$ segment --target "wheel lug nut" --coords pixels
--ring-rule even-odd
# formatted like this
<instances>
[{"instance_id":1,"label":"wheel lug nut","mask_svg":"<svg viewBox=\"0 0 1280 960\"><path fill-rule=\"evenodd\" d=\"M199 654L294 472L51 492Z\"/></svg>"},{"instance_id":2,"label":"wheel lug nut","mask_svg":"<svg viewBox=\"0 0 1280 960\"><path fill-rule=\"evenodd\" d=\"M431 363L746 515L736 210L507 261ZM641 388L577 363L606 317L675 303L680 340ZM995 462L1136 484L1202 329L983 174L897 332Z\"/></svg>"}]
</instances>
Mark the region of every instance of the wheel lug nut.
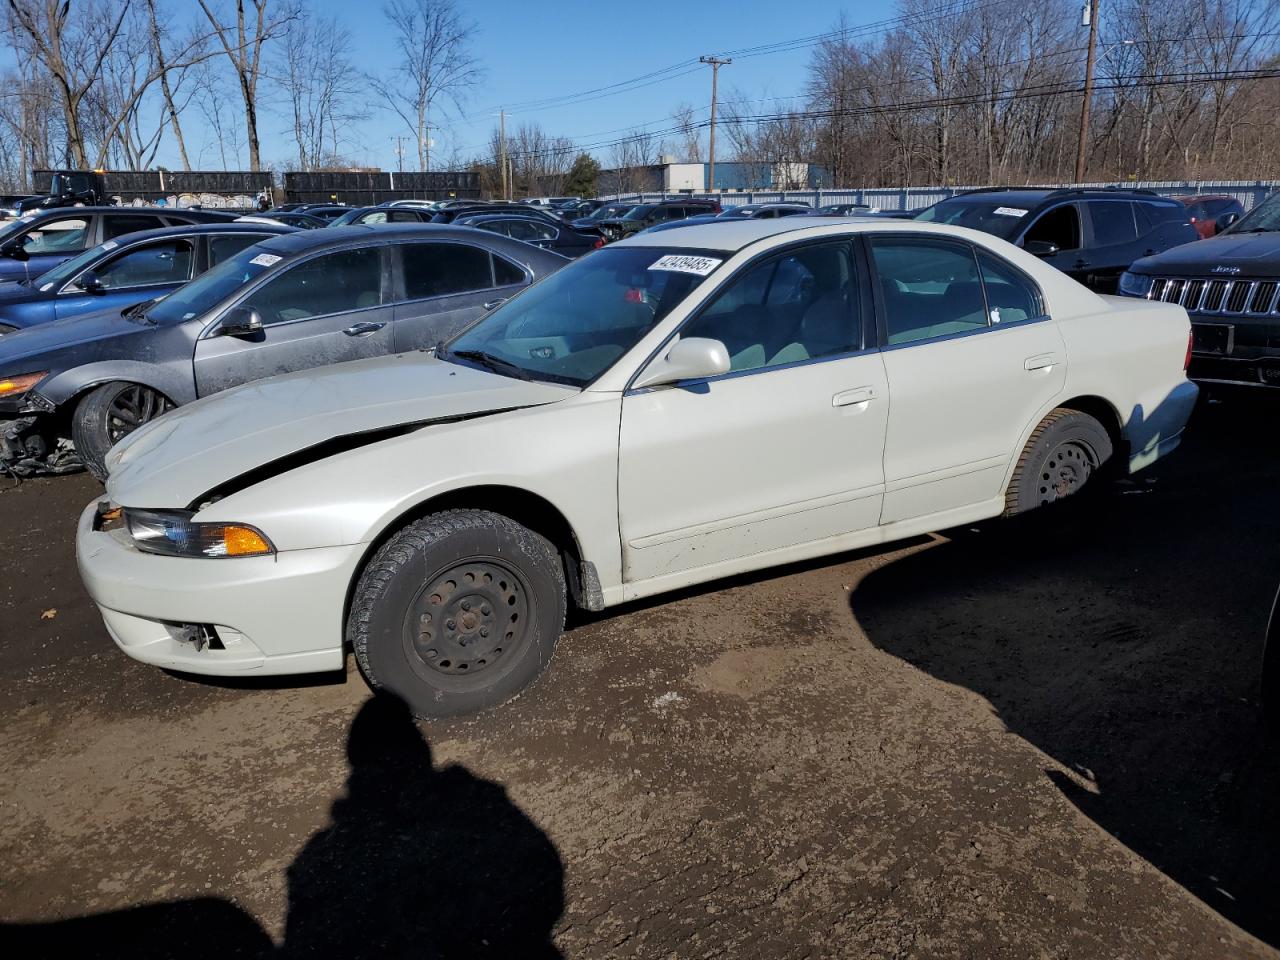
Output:
<instances>
[{"instance_id":1,"label":"wheel lug nut","mask_svg":"<svg viewBox=\"0 0 1280 960\"><path fill-rule=\"evenodd\" d=\"M463 600L461 603L461 609L464 611L469 611L471 608L471 604L469 600Z\"/></svg>"},{"instance_id":2,"label":"wheel lug nut","mask_svg":"<svg viewBox=\"0 0 1280 960\"><path fill-rule=\"evenodd\" d=\"M455 629L456 625L454 620L447 620L446 625L447 629L451 630Z\"/></svg>"},{"instance_id":3,"label":"wheel lug nut","mask_svg":"<svg viewBox=\"0 0 1280 960\"><path fill-rule=\"evenodd\" d=\"M491 614L491 609L488 604L484 604L481 608L482 615L487 616Z\"/></svg>"},{"instance_id":4,"label":"wheel lug nut","mask_svg":"<svg viewBox=\"0 0 1280 960\"><path fill-rule=\"evenodd\" d=\"M487 628L481 628L479 633L482 638L488 636L489 632Z\"/></svg>"}]
</instances>

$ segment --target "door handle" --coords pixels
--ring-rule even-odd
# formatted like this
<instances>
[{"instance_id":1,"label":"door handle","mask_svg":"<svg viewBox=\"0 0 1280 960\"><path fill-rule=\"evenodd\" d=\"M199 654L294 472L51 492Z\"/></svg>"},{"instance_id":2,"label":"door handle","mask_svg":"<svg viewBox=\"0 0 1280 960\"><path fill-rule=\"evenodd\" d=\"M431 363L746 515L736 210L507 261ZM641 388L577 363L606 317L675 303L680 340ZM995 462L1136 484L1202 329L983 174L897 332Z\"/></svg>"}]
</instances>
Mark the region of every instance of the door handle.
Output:
<instances>
[{"instance_id":1,"label":"door handle","mask_svg":"<svg viewBox=\"0 0 1280 960\"><path fill-rule=\"evenodd\" d=\"M1029 372L1034 372L1042 370L1048 370L1057 365L1060 361L1059 356L1055 353L1047 353L1030 357L1024 360L1024 369Z\"/></svg>"},{"instance_id":2,"label":"door handle","mask_svg":"<svg viewBox=\"0 0 1280 960\"><path fill-rule=\"evenodd\" d=\"M491 310L505 302L510 298L504 297L486 302L482 305L485 310Z\"/></svg>"},{"instance_id":3,"label":"door handle","mask_svg":"<svg viewBox=\"0 0 1280 960\"><path fill-rule=\"evenodd\" d=\"M875 399L876 393L874 388L869 386L850 389L835 394L832 399L832 406L836 408L858 404L863 404Z\"/></svg>"},{"instance_id":4,"label":"door handle","mask_svg":"<svg viewBox=\"0 0 1280 960\"><path fill-rule=\"evenodd\" d=\"M1090 262L1082 259L1077 259L1074 264L1073 269L1082 269L1090 266Z\"/></svg>"},{"instance_id":5,"label":"door handle","mask_svg":"<svg viewBox=\"0 0 1280 960\"><path fill-rule=\"evenodd\" d=\"M365 321L356 323L342 331L345 335L353 337L366 336L383 328L387 324L384 322L375 322Z\"/></svg>"}]
</instances>

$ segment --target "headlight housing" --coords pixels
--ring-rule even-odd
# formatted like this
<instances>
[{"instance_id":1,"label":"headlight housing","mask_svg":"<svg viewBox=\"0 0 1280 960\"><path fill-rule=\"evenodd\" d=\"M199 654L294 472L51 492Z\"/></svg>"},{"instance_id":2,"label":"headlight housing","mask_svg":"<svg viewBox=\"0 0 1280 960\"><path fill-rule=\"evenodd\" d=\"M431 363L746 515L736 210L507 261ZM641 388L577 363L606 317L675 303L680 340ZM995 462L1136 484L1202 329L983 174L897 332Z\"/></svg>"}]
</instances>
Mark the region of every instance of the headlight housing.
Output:
<instances>
[{"instance_id":1,"label":"headlight housing","mask_svg":"<svg viewBox=\"0 0 1280 960\"><path fill-rule=\"evenodd\" d=\"M1152 276L1125 271L1120 275L1118 288L1120 293L1136 297L1146 297L1151 291L1153 280Z\"/></svg>"},{"instance_id":2,"label":"headlight housing","mask_svg":"<svg viewBox=\"0 0 1280 960\"><path fill-rule=\"evenodd\" d=\"M40 382L48 373L47 370L13 376L0 376L0 398L19 396L26 393Z\"/></svg>"},{"instance_id":3,"label":"headlight housing","mask_svg":"<svg viewBox=\"0 0 1280 960\"><path fill-rule=\"evenodd\" d=\"M276 552L275 547L262 532L247 524L216 522L194 522L190 511L164 511L124 509L125 525L135 545L144 552L169 556L221 558L271 555Z\"/></svg>"}]
</instances>

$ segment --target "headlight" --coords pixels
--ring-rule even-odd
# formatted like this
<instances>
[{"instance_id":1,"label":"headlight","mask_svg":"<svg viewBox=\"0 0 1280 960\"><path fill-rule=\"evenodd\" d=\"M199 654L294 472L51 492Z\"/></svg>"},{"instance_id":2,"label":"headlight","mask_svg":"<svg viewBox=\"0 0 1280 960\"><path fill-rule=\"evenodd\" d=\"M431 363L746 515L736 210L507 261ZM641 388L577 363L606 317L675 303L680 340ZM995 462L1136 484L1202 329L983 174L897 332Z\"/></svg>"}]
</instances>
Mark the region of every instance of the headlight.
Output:
<instances>
[{"instance_id":1,"label":"headlight","mask_svg":"<svg viewBox=\"0 0 1280 960\"><path fill-rule=\"evenodd\" d=\"M256 556L275 554L275 548L260 531L250 525L218 522L193 522L189 511L158 511L125 509L124 518L128 531L136 546L143 551L158 554L183 557L210 557L214 558Z\"/></svg>"},{"instance_id":2,"label":"headlight","mask_svg":"<svg viewBox=\"0 0 1280 960\"><path fill-rule=\"evenodd\" d=\"M1151 289L1153 280L1151 276L1124 271L1120 276L1119 283L1119 291L1124 294L1137 297L1146 297Z\"/></svg>"},{"instance_id":3,"label":"headlight","mask_svg":"<svg viewBox=\"0 0 1280 960\"><path fill-rule=\"evenodd\" d=\"M36 385L47 375L48 371L42 371L8 377L0 377L0 397L5 397L24 394Z\"/></svg>"}]
</instances>

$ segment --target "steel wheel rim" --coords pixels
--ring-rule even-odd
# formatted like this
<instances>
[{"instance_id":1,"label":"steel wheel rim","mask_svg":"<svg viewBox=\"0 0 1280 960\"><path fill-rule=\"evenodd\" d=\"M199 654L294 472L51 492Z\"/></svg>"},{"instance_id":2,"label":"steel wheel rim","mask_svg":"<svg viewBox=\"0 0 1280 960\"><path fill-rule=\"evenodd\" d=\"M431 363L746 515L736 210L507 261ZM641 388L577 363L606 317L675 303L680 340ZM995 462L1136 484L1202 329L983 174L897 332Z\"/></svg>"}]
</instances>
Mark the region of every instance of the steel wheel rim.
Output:
<instances>
[{"instance_id":1,"label":"steel wheel rim","mask_svg":"<svg viewBox=\"0 0 1280 960\"><path fill-rule=\"evenodd\" d=\"M1065 440L1051 450L1042 467L1038 485L1039 505L1049 504L1078 492L1086 483L1097 466L1097 459L1092 449L1080 440Z\"/></svg>"},{"instance_id":2,"label":"steel wheel rim","mask_svg":"<svg viewBox=\"0 0 1280 960\"><path fill-rule=\"evenodd\" d=\"M111 443L115 443L134 430L153 419L167 409L166 401L152 390L137 384L121 390L113 397L106 414L106 432Z\"/></svg>"},{"instance_id":3,"label":"steel wheel rim","mask_svg":"<svg viewBox=\"0 0 1280 960\"><path fill-rule=\"evenodd\" d=\"M451 564L429 577L411 602L404 622L403 643L406 655L415 672L435 685L458 689L486 685L507 672L534 639L534 601L525 578L505 562L491 557L474 557Z\"/></svg>"}]
</instances>

